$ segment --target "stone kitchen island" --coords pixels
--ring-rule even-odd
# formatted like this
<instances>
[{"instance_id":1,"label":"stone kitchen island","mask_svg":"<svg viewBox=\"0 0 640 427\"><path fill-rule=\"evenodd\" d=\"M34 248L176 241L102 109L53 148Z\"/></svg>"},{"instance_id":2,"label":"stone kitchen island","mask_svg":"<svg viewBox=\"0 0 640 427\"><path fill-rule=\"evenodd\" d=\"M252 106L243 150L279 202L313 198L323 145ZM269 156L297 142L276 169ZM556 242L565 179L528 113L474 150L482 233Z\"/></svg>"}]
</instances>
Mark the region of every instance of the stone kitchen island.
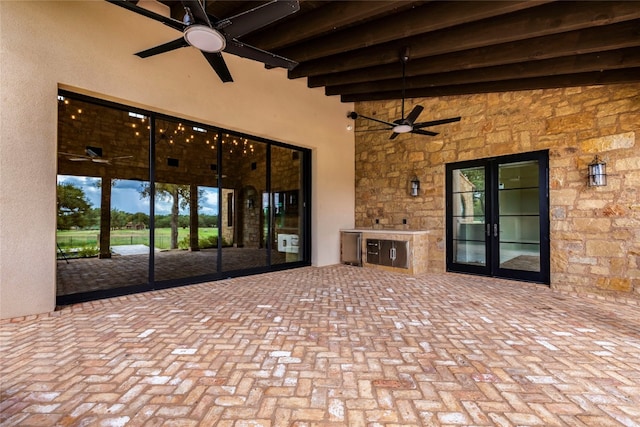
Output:
<instances>
[{"instance_id":1,"label":"stone kitchen island","mask_svg":"<svg viewBox=\"0 0 640 427\"><path fill-rule=\"evenodd\" d=\"M341 262L343 263L415 275L429 271L429 240L431 235L430 231L424 230L363 229L342 229L341 234Z\"/></svg>"}]
</instances>

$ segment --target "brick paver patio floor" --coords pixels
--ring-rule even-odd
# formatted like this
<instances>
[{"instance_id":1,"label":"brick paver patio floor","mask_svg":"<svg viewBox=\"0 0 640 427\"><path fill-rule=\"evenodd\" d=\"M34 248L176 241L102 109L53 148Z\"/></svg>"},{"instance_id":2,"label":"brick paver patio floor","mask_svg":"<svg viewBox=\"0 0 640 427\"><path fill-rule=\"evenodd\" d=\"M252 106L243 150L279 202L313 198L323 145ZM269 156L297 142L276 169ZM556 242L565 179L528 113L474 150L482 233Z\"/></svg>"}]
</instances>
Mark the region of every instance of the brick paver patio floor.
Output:
<instances>
[{"instance_id":1,"label":"brick paver patio floor","mask_svg":"<svg viewBox=\"0 0 640 427\"><path fill-rule=\"evenodd\" d=\"M0 326L1 426L445 426L640 426L640 319L638 307L561 294L539 285L452 274L410 276L348 266L312 267L182 287L75 305L47 315L1 321Z\"/></svg>"}]
</instances>

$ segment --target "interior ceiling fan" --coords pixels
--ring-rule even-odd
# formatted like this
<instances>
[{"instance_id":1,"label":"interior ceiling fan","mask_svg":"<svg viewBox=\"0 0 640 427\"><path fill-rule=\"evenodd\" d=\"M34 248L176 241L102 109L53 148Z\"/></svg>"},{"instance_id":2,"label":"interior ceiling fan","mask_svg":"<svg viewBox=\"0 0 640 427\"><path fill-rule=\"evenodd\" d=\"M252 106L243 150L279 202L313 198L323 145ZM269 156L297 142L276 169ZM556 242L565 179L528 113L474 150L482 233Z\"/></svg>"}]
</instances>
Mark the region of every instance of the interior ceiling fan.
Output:
<instances>
[{"instance_id":1,"label":"interior ceiling fan","mask_svg":"<svg viewBox=\"0 0 640 427\"><path fill-rule=\"evenodd\" d=\"M422 128L460 121L462 117L458 117L422 122L415 122L425 107L417 104L405 118L405 95L406 65L409 59L409 48L405 48L400 56L402 64L402 97L401 118L390 122L362 115L355 112L349 112L347 117L355 120L359 117L386 125L388 127L381 129L371 129L374 130L391 130L393 131L389 139L395 139L399 134L406 133L411 133L429 136L435 136L439 134Z\"/></svg>"},{"instance_id":2,"label":"interior ceiling fan","mask_svg":"<svg viewBox=\"0 0 640 427\"><path fill-rule=\"evenodd\" d=\"M113 161L127 158L131 158L134 156L122 156L110 158L102 158L102 149L98 147L86 147L85 151L87 155L80 154L76 154L63 152L59 152L60 156L61 155L67 156L68 161L78 162L82 162L89 161L94 163L107 164L111 164Z\"/></svg>"},{"instance_id":3,"label":"interior ceiling fan","mask_svg":"<svg viewBox=\"0 0 640 427\"><path fill-rule=\"evenodd\" d=\"M197 0L181 0L185 14L182 22L138 6L138 0L107 0L107 1L149 18L153 19L182 32L183 36L177 39L152 48L141 51L134 55L145 58L184 47L192 46L200 50L211 66L223 82L233 82L232 76L220 52L224 52L261 62L270 67L280 67L291 70L299 64L294 61L241 42L238 38L298 11L299 7L298 1L274 0L228 18L220 19L207 14L204 3Z\"/></svg>"}]
</instances>

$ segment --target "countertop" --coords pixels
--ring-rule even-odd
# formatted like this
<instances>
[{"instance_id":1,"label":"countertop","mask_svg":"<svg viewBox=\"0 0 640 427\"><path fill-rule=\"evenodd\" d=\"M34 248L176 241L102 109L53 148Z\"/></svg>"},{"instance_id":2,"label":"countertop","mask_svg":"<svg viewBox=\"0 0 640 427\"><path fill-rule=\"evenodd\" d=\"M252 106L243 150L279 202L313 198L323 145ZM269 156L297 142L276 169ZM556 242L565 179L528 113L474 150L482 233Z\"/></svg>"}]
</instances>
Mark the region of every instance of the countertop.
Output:
<instances>
[{"instance_id":1,"label":"countertop","mask_svg":"<svg viewBox=\"0 0 640 427\"><path fill-rule=\"evenodd\" d=\"M412 235L429 234L432 232L428 230L409 230L387 229L366 229L341 229L340 232L364 233L371 234L403 234Z\"/></svg>"}]
</instances>

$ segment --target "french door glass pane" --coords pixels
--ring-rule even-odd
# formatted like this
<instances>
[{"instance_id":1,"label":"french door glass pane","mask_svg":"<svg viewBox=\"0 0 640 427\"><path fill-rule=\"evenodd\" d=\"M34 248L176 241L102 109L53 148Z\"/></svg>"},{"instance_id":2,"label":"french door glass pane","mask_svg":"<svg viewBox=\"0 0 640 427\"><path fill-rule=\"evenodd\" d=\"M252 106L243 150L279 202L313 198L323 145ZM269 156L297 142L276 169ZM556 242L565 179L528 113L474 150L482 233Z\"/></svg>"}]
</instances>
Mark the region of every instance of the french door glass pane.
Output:
<instances>
[{"instance_id":1,"label":"french door glass pane","mask_svg":"<svg viewBox=\"0 0 640 427\"><path fill-rule=\"evenodd\" d=\"M499 249L500 268L540 272L540 236L539 193L538 183L539 173L538 162L534 160L514 163L500 164L498 168L499 234Z\"/></svg>"},{"instance_id":2,"label":"french door glass pane","mask_svg":"<svg viewBox=\"0 0 640 427\"><path fill-rule=\"evenodd\" d=\"M486 265L486 243L485 231L486 227L485 204L486 199L485 186L485 167L473 167L475 168L457 169L453 170L452 180L453 210L452 214L453 226L453 255L455 264Z\"/></svg>"}]
</instances>

